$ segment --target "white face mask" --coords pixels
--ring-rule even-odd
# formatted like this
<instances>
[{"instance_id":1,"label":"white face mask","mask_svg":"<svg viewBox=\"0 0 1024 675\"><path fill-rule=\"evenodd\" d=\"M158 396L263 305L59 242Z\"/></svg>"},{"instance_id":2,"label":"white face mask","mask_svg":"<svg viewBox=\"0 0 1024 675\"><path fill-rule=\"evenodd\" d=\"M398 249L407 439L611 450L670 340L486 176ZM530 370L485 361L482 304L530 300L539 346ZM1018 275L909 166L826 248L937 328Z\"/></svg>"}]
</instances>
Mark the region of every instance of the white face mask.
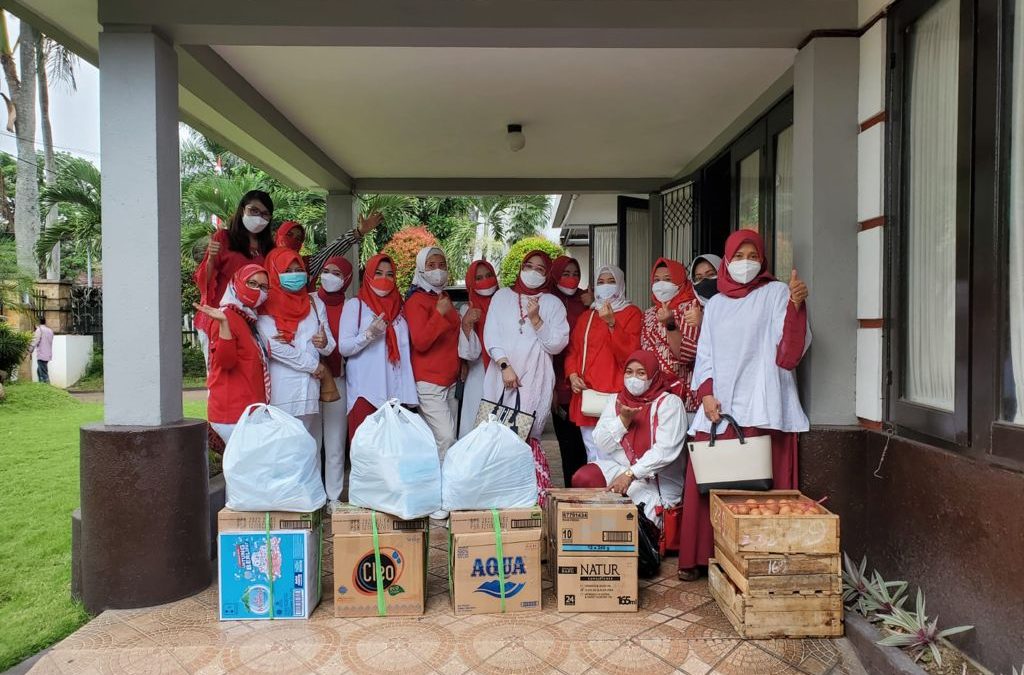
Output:
<instances>
[{"instance_id":1,"label":"white face mask","mask_svg":"<svg viewBox=\"0 0 1024 675\"><path fill-rule=\"evenodd\" d=\"M631 376L626 376L624 379L625 388L634 396L639 396L646 392L650 385L649 380Z\"/></svg>"},{"instance_id":2,"label":"white face mask","mask_svg":"<svg viewBox=\"0 0 1024 675\"><path fill-rule=\"evenodd\" d=\"M385 297L391 292L390 290L386 291L377 288L371 285L371 289L374 293L380 297Z\"/></svg>"},{"instance_id":3,"label":"white face mask","mask_svg":"<svg viewBox=\"0 0 1024 675\"><path fill-rule=\"evenodd\" d=\"M559 285L557 287L560 292L567 296L571 296L579 289L576 287L568 288Z\"/></svg>"},{"instance_id":4,"label":"white face mask","mask_svg":"<svg viewBox=\"0 0 1024 675\"><path fill-rule=\"evenodd\" d=\"M255 306L257 308L264 304L268 297L268 292L261 289L259 298Z\"/></svg>"},{"instance_id":5,"label":"white face mask","mask_svg":"<svg viewBox=\"0 0 1024 675\"><path fill-rule=\"evenodd\" d=\"M679 286L669 281L657 281L652 284L652 293L657 300L663 303L669 301L679 293Z\"/></svg>"},{"instance_id":6,"label":"white face mask","mask_svg":"<svg viewBox=\"0 0 1024 675\"><path fill-rule=\"evenodd\" d=\"M487 297L491 296L497 291L497 286L493 286L493 287L481 289L477 290L476 293L482 296Z\"/></svg>"},{"instance_id":7,"label":"white face mask","mask_svg":"<svg viewBox=\"0 0 1024 675\"><path fill-rule=\"evenodd\" d=\"M600 284L595 287L594 291L595 301L599 303L603 303L612 299L617 295L617 284Z\"/></svg>"},{"instance_id":8,"label":"white face mask","mask_svg":"<svg viewBox=\"0 0 1024 675\"><path fill-rule=\"evenodd\" d=\"M520 277L525 286L531 289L535 289L541 287L546 281L546 276L535 270L529 269L521 271Z\"/></svg>"},{"instance_id":9,"label":"white face mask","mask_svg":"<svg viewBox=\"0 0 1024 675\"><path fill-rule=\"evenodd\" d=\"M425 280L432 286L439 289L444 287L447 284L449 275L447 270L441 269L426 270L422 275Z\"/></svg>"},{"instance_id":10,"label":"white face mask","mask_svg":"<svg viewBox=\"0 0 1024 675\"><path fill-rule=\"evenodd\" d=\"M759 273L761 269L761 262L750 260L735 260L728 263L728 271L730 275L737 283L746 284L753 280Z\"/></svg>"},{"instance_id":11,"label":"white face mask","mask_svg":"<svg viewBox=\"0 0 1024 675\"><path fill-rule=\"evenodd\" d=\"M325 273L327 272L321 274L321 284L324 290L331 293L339 291L343 285L343 278L332 273Z\"/></svg>"},{"instance_id":12,"label":"white face mask","mask_svg":"<svg viewBox=\"0 0 1024 675\"><path fill-rule=\"evenodd\" d=\"M264 218L261 216L243 215L242 222L245 228L250 232L254 234L257 234L263 231L269 223L269 220Z\"/></svg>"}]
</instances>

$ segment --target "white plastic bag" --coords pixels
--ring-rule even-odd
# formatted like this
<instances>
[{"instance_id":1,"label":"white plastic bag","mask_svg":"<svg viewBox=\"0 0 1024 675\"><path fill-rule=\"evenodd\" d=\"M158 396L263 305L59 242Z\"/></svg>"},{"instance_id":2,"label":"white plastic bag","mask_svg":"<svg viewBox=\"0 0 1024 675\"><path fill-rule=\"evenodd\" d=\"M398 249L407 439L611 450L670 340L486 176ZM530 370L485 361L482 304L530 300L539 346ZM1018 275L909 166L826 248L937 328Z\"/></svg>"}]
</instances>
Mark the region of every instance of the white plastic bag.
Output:
<instances>
[{"instance_id":1,"label":"white plastic bag","mask_svg":"<svg viewBox=\"0 0 1024 675\"><path fill-rule=\"evenodd\" d=\"M315 440L307 431L301 421L276 407L263 404L254 404L247 407L240 418L225 448L223 469L226 485L226 507L238 511L267 511L310 512L320 508L326 503L326 495L320 474L318 451Z\"/></svg>"},{"instance_id":2,"label":"white plastic bag","mask_svg":"<svg viewBox=\"0 0 1024 675\"><path fill-rule=\"evenodd\" d=\"M364 420L354 435L351 448L351 468L349 488L349 501L353 504L390 514L402 519L411 519L426 516L441 509L441 476L437 444L429 427L418 415L402 407L398 400L392 399Z\"/></svg>"},{"instance_id":3,"label":"white plastic bag","mask_svg":"<svg viewBox=\"0 0 1024 675\"><path fill-rule=\"evenodd\" d=\"M538 503L538 489L534 458L530 446L523 442L518 435L492 416L447 450L442 470L442 500L445 511L529 507Z\"/></svg>"}]
</instances>

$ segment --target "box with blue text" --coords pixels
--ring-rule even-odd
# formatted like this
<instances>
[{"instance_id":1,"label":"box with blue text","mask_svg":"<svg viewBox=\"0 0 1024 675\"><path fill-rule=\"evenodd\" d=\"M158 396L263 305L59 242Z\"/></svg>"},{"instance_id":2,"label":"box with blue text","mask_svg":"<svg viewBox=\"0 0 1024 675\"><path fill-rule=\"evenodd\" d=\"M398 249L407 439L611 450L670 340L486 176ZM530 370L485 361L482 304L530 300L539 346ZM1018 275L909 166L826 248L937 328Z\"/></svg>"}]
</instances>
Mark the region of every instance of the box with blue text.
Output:
<instances>
[{"instance_id":1,"label":"box with blue text","mask_svg":"<svg viewBox=\"0 0 1024 675\"><path fill-rule=\"evenodd\" d=\"M228 620L307 619L320 600L319 529L311 530L280 530L241 532L222 532L218 534L219 619Z\"/></svg>"},{"instance_id":2,"label":"box with blue text","mask_svg":"<svg viewBox=\"0 0 1024 675\"><path fill-rule=\"evenodd\" d=\"M455 615L528 612L540 611L542 588L541 547L543 532L540 528L527 529L502 532L500 554L495 531L457 534L452 537L449 562L450 568L451 600Z\"/></svg>"}]
</instances>

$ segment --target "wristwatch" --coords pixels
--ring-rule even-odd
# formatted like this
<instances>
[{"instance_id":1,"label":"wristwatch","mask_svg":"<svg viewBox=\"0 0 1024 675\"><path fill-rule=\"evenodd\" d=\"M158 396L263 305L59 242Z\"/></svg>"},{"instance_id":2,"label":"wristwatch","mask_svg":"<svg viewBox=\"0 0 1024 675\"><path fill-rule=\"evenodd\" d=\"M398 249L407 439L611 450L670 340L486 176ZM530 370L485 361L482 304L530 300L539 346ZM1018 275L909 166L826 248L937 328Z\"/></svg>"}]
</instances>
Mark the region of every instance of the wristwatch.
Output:
<instances>
[{"instance_id":1,"label":"wristwatch","mask_svg":"<svg viewBox=\"0 0 1024 675\"><path fill-rule=\"evenodd\" d=\"M671 323L666 324L666 331L671 332L675 332L678 330L678 326L675 322L671 322Z\"/></svg>"},{"instance_id":2,"label":"wristwatch","mask_svg":"<svg viewBox=\"0 0 1024 675\"><path fill-rule=\"evenodd\" d=\"M499 367L502 371L508 368L510 364L506 361L507 362L503 362L499 363Z\"/></svg>"},{"instance_id":3,"label":"wristwatch","mask_svg":"<svg viewBox=\"0 0 1024 675\"><path fill-rule=\"evenodd\" d=\"M635 476L631 469L627 469L624 473L624 475L628 477L630 480L634 480Z\"/></svg>"}]
</instances>

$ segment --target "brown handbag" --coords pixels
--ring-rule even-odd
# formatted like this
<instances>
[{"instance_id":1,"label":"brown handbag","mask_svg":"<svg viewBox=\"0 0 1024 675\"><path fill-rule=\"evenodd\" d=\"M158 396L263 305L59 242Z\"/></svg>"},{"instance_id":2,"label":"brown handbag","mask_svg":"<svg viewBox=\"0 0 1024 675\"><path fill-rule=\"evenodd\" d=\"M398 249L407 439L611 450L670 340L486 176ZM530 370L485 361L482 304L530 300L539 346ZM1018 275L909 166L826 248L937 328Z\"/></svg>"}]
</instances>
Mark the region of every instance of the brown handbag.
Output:
<instances>
[{"instance_id":1,"label":"brown handbag","mask_svg":"<svg viewBox=\"0 0 1024 675\"><path fill-rule=\"evenodd\" d=\"M327 377L320 378L320 395L319 400L322 402L334 402L340 400L340 392L334 379L329 371Z\"/></svg>"}]
</instances>

